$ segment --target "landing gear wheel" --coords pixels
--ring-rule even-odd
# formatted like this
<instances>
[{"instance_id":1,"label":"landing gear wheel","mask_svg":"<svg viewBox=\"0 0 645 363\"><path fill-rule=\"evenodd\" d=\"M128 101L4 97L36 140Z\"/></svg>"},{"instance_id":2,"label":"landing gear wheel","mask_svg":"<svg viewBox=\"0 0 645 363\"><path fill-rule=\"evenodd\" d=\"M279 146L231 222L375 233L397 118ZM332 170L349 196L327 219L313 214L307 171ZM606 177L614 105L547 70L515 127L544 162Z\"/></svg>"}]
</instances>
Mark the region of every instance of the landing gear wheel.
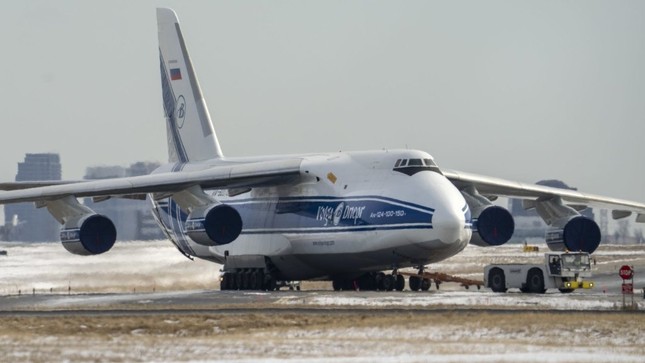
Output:
<instances>
[{"instance_id":1,"label":"landing gear wheel","mask_svg":"<svg viewBox=\"0 0 645 363\"><path fill-rule=\"evenodd\" d=\"M396 275L395 276L395 289L398 291L403 291L405 287L405 279L403 275L398 274Z\"/></svg>"},{"instance_id":2,"label":"landing gear wheel","mask_svg":"<svg viewBox=\"0 0 645 363\"><path fill-rule=\"evenodd\" d=\"M272 291L276 290L276 280L272 275L268 274L264 276L264 290L268 291Z\"/></svg>"},{"instance_id":3,"label":"landing gear wheel","mask_svg":"<svg viewBox=\"0 0 645 363\"><path fill-rule=\"evenodd\" d=\"M394 288L395 280L393 275L385 275L382 282L383 286L383 290L388 291L392 291Z\"/></svg>"},{"instance_id":4,"label":"landing gear wheel","mask_svg":"<svg viewBox=\"0 0 645 363\"><path fill-rule=\"evenodd\" d=\"M242 290L249 290L250 288L250 277L251 273L249 272L243 272L241 273L242 277Z\"/></svg>"},{"instance_id":5,"label":"landing gear wheel","mask_svg":"<svg viewBox=\"0 0 645 363\"><path fill-rule=\"evenodd\" d=\"M489 286L493 292L505 292L507 291L504 272L498 268L493 268L489 273L488 282L489 280Z\"/></svg>"},{"instance_id":6,"label":"landing gear wheel","mask_svg":"<svg viewBox=\"0 0 645 363\"><path fill-rule=\"evenodd\" d=\"M574 291L574 289L559 288L559 291L562 293L570 293Z\"/></svg>"},{"instance_id":7,"label":"landing gear wheel","mask_svg":"<svg viewBox=\"0 0 645 363\"><path fill-rule=\"evenodd\" d=\"M544 282L544 277L542 271L536 268L529 270L527 277L526 285L529 292L536 293L545 293Z\"/></svg>"},{"instance_id":8,"label":"landing gear wheel","mask_svg":"<svg viewBox=\"0 0 645 363\"><path fill-rule=\"evenodd\" d=\"M380 291L384 291L385 289L384 284L385 274L382 272L376 274L375 279L376 290Z\"/></svg>"},{"instance_id":9,"label":"landing gear wheel","mask_svg":"<svg viewBox=\"0 0 645 363\"><path fill-rule=\"evenodd\" d=\"M368 273L359 277L356 281L357 281L359 290L364 291L371 291L376 290L376 286L375 281L374 274L370 273Z\"/></svg>"},{"instance_id":10,"label":"landing gear wheel","mask_svg":"<svg viewBox=\"0 0 645 363\"><path fill-rule=\"evenodd\" d=\"M264 274L262 271L256 270L257 271L253 271L250 275L249 281L250 289L255 290L262 290L263 288Z\"/></svg>"},{"instance_id":11,"label":"landing gear wheel","mask_svg":"<svg viewBox=\"0 0 645 363\"><path fill-rule=\"evenodd\" d=\"M421 288L422 281L420 277L418 276L410 276L409 279L409 287L411 291L419 291Z\"/></svg>"},{"instance_id":12,"label":"landing gear wheel","mask_svg":"<svg viewBox=\"0 0 645 363\"><path fill-rule=\"evenodd\" d=\"M342 280L334 279L332 282L332 286L334 291L341 291L342 287Z\"/></svg>"},{"instance_id":13,"label":"landing gear wheel","mask_svg":"<svg viewBox=\"0 0 645 363\"><path fill-rule=\"evenodd\" d=\"M343 280L343 290L348 291L355 291L356 289L355 280L351 279L347 279Z\"/></svg>"},{"instance_id":14,"label":"landing gear wheel","mask_svg":"<svg viewBox=\"0 0 645 363\"><path fill-rule=\"evenodd\" d=\"M232 280L235 281L234 288L232 289L237 290L242 290L242 273L238 272L232 274L236 277Z\"/></svg>"},{"instance_id":15,"label":"landing gear wheel","mask_svg":"<svg viewBox=\"0 0 645 363\"><path fill-rule=\"evenodd\" d=\"M423 291L427 291L430 289L431 285L431 280L426 278L423 278L421 281L421 290Z\"/></svg>"},{"instance_id":16,"label":"landing gear wheel","mask_svg":"<svg viewBox=\"0 0 645 363\"><path fill-rule=\"evenodd\" d=\"M220 282L220 290L223 291L228 290L229 288L229 281L230 277L228 273L224 273Z\"/></svg>"}]
</instances>

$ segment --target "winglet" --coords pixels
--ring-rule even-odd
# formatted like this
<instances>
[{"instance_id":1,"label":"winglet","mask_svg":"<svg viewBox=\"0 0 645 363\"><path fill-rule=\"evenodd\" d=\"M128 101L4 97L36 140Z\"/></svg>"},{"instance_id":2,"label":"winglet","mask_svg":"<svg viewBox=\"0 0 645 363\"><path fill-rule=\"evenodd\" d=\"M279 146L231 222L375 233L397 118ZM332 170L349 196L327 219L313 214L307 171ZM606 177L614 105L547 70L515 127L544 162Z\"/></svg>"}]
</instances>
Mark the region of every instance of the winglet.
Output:
<instances>
[{"instance_id":1,"label":"winglet","mask_svg":"<svg viewBox=\"0 0 645 363\"><path fill-rule=\"evenodd\" d=\"M193 65L187 50L176 13L172 9L164 8L157 8L157 16L162 90L163 102L167 125L169 154L170 161L189 162L223 157L222 153Z\"/></svg>"}]
</instances>

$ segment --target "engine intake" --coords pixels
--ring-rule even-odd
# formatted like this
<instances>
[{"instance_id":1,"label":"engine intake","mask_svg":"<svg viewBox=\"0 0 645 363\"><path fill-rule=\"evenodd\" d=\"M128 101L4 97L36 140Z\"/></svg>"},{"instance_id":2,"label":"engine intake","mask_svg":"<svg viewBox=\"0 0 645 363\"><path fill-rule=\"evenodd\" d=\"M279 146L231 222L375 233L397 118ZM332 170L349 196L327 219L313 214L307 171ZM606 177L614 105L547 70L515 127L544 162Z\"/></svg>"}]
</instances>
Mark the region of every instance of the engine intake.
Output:
<instances>
[{"instance_id":1,"label":"engine intake","mask_svg":"<svg viewBox=\"0 0 645 363\"><path fill-rule=\"evenodd\" d=\"M215 204L190 214L185 224L185 229L188 236L194 241L202 245L209 246L224 245L233 242L240 235L242 228L242 220L238 211L234 208L225 204Z\"/></svg>"},{"instance_id":2,"label":"engine intake","mask_svg":"<svg viewBox=\"0 0 645 363\"><path fill-rule=\"evenodd\" d=\"M556 227L547 231L546 236L546 243L550 250L555 251L580 251L589 253L593 253L599 246L601 238L600 230L597 224L592 220L583 216L576 216L567 220L563 227Z\"/></svg>"},{"instance_id":3,"label":"engine intake","mask_svg":"<svg viewBox=\"0 0 645 363\"><path fill-rule=\"evenodd\" d=\"M104 253L112 248L116 240L116 229L112 221L105 216L97 214L90 214L77 218L66 223L60 233L60 238L63 245L66 250L73 254L80 255L95 255Z\"/></svg>"},{"instance_id":4,"label":"engine intake","mask_svg":"<svg viewBox=\"0 0 645 363\"><path fill-rule=\"evenodd\" d=\"M514 219L508 210L498 206L491 205L482 210L478 217L473 220L473 234L470 243L481 247L496 246L502 245L509 241L514 232Z\"/></svg>"}]
</instances>

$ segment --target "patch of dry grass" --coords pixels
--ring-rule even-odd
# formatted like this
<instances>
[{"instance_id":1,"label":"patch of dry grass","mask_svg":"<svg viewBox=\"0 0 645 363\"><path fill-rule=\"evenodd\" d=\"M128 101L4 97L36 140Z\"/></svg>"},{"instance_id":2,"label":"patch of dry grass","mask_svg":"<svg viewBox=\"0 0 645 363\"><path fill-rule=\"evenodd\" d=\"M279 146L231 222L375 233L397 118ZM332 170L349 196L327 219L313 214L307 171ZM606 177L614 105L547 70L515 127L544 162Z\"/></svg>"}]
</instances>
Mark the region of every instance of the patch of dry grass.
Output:
<instances>
[{"instance_id":1,"label":"patch of dry grass","mask_svg":"<svg viewBox=\"0 0 645 363\"><path fill-rule=\"evenodd\" d=\"M398 356L402 354L455 354L465 352L484 354L509 351L553 350L564 345L591 350L598 349L619 351L630 356L638 357L645 353L645 337L641 337L640 328L645 322L645 314L616 313L595 315L526 312L502 313L480 312L455 312L382 314L377 309L373 313L347 314L300 314L296 312L274 313L224 314L105 316L22 317L0 317L0 356L10 361L48 362L53 360L117 362L123 361L228 359L270 357L276 358L362 356ZM395 342L392 346L384 342Z\"/></svg>"}]
</instances>

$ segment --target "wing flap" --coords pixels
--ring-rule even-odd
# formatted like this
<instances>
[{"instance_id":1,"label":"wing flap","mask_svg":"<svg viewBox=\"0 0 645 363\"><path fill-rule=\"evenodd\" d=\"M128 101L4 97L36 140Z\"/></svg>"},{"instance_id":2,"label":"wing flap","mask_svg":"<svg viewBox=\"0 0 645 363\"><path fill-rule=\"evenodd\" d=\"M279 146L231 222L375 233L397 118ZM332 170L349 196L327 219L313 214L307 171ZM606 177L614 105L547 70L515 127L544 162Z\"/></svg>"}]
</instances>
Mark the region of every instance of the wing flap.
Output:
<instances>
[{"instance_id":1,"label":"wing flap","mask_svg":"<svg viewBox=\"0 0 645 363\"><path fill-rule=\"evenodd\" d=\"M191 186L198 185L205 189L219 188L223 189L256 187L282 184L299 176L301 159L282 160L259 162L210 167L204 170L161 173L143 176L108 179L57 185L53 185L0 192L0 204L60 199L67 196L82 197L99 197L132 195L150 193L170 193L183 190Z\"/></svg>"}]
</instances>

